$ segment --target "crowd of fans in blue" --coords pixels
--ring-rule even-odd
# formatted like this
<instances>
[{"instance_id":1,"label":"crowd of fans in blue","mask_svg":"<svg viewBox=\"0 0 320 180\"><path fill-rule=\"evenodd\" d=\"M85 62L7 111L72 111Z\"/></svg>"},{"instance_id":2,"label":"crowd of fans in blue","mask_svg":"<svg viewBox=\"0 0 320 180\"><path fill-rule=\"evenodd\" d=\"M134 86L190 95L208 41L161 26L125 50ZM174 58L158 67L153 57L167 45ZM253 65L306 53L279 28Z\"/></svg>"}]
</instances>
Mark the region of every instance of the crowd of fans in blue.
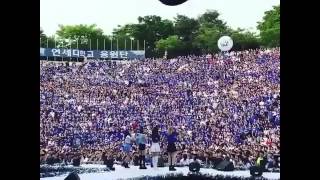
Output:
<instances>
[{"instance_id":1,"label":"crowd of fans in blue","mask_svg":"<svg viewBox=\"0 0 320 180\"><path fill-rule=\"evenodd\" d=\"M172 59L154 59L119 61L115 62L105 61L88 61L80 63L74 62L70 63L58 62L40 61L40 163L71 163L74 156L81 156L81 163L101 163L106 157L113 158L117 162L123 161L124 154L122 148L126 133L135 134L141 126L146 130L147 142L146 148L147 152L146 161L150 161L149 151L151 144L151 133L153 126L159 125L161 155L158 163L166 164L167 158L165 135L169 126L174 128L177 135L177 164L188 165L188 160L196 155L199 161L207 166L211 166L221 159L227 159L240 169L247 169L260 161L256 161L264 157L266 168L280 168L280 48L261 49L215 54L210 59L205 56L193 56L179 57ZM133 143L131 163L136 164L138 146Z\"/></svg>"}]
</instances>

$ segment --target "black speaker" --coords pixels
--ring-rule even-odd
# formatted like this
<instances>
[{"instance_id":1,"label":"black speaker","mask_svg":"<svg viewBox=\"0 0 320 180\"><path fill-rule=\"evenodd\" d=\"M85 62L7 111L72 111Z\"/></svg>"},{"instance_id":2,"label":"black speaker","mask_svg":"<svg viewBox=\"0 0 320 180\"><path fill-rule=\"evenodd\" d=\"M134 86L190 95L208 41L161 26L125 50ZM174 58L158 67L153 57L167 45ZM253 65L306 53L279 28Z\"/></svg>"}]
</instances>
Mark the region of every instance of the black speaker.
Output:
<instances>
[{"instance_id":1,"label":"black speaker","mask_svg":"<svg viewBox=\"0 0 320 180\"><path fill-rule=\"evenodd\" d=\"M253 177L257 177L262 176L263 172L263 169L257 166L251 166L250 169L250 173Z\"/></svg>"},{"instance_id":2,"label":"black speaker","mask_svg":"<svg viewBox=\"0 0 320 180\"><path fill-rule=\"evenodd\" d=\"M200 164L197 162L191 162L189 165L189 171L193 173L198 173L200 170Z\"/></svg>"},{"instance_id":3,"label":"black speaker","mask_svg":"<svg viewBox=\"0 0 320 180\"><path fill-rule=\"evenodd\" d=\"M76 172L73 172L69 174L64 180L80 180L80 178Z\"/></svg>"},{"instance_id":4,"label":"black speaker","mask_svg":"<svg viewBox=\"0 0 320 180\"><path fill-rule=\"evenodd\" d=\"M187 1L188 0L158 0L161 2L166 5L170 6L174 6L179 5Z\"/></svg>"},{"instance_id":5,"label":"black speaker","mask_svg":"<svg viewBox=\"0 0 320 180\"><path fill-rule=\"evenodd\" d=\"M73 159L73 166L79 167L80 165L80 158L77 158Z\"/></svg>"},{"instance_id":6,"label":"black speaker","mask_svg":"<svg viewBox=\"0 0 320 180\"><path fill-rule=\"evenodd\" d=\"M234 170L234 166L232 162L226 161L224 160L216 166L216 169L222 171L232 171Z\"/></svg>"}]
</instances>

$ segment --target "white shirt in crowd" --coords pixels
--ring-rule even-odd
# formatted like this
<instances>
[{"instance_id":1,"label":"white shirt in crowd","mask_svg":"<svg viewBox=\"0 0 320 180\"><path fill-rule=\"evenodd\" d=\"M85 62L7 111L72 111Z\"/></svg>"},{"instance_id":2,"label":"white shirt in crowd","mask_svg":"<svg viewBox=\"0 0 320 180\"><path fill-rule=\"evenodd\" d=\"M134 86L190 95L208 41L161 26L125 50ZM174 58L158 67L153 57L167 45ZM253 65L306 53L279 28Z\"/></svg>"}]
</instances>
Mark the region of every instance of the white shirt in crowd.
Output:
<instances>
[{"instance_id":1,"label":"white shirt in crowd","mask_svg":"<svg viewBox=\"0 0 320 180\"><path fill-rule=\"evenodd\" d=\"M82 162L85 163L89 162L88 161L88 158L86 157L84 158L82 158Z\"/></svg>"},{"instance_id":2,"label":"white shirt in crowd","mask_svg":"<svg viewBox=\"0 0 320 180\"><path fill-rule=\"evenodd\" d=\"M128 134L125 139L125 142L126 144L130 144L132 139Z\"/></svg>"},{"instance_id":3,"label":"white shirt in crowd","mask_svg":"<svg viewBox=\"0 0 320 180\"><path fill-rule=\"evenodd\" d=\"M191 160L187 158L188 159L181 159L180 161L180 165L186 166L190 164L192 161L193 160Z\"/></svg>"},{"instance_id":4,"label":"white shirt in crowd","mask_svg":"<svg viewBox=\"0 0 320 180\"><path fill-rule=\"evenodd\" d=\"M80 104L77 108L77 109L79 113L82 109L82 106Z\"/></svg>"}]
</instances>

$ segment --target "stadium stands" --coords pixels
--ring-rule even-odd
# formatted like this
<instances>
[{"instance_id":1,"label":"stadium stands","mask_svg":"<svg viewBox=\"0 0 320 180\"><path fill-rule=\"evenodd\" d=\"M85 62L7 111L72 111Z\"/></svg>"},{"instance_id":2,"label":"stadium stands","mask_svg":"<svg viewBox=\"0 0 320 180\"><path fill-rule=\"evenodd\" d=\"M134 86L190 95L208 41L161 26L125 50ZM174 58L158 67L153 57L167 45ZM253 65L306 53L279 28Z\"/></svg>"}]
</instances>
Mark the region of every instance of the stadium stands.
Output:
<instances>
[{"instance_id":1,"label":"stadium stands","mask_svg":"<svg viewBox=\"0 0 320 180\"><path fill-rule=\"evenodd\" d=\"M228 158L234 163L236 169L248 169L260 158L265 160L267 168L279 168L280 162L280 76L280 49L261 49L230 53L225 55L215 54L212 59L206 59L206 56L189 56L166 60L162 59L149 59L124 63L111 64L105 61L90 61L76 64L71 62L69 67L62 63L55 63L41 60L40 67L40 100L41 106L40 119L40 162L46 164L48 159L52 163L70 163L75 156L82 156L82 163L98 163L103 161L102 154L113 155L116 161L120 161L123 154L121 150L125 131L134 132L138 126L143 126L151 133L152 126L159 123L162 136L166 133L169 125L173 125L175 129L179 134L178 153L178 163L182 158L182 154L187 154L189 159L194 151L198 154L198 159L208 166L213 166L217 160ZM160 145L162 150L166 150L166 142L163 136ZM161 156L166 159L165 151Z\"/></svg>"}]
</instances>

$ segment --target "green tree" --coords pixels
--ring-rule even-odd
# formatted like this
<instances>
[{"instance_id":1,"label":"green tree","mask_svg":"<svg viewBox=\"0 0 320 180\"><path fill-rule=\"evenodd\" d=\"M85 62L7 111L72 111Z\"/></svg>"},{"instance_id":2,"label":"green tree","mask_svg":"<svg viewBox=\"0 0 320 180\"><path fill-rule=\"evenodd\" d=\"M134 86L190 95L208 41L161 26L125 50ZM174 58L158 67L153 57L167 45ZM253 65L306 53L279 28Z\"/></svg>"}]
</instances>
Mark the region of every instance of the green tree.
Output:
<instances>
[{"instance_id":1,"label":"green tree","mask_svg":"<svg viewBox=\"0 0 320 180\"><path fill-rule=\"evenodd\" d=\"M47 38L45 34L44 33L43 29L40 27L40 47L46 47L46 38Z\"/></svg>"},{"instance_id":2,"label":"green tree","mask_svg":"<svg viewBox=\"0 0 320 180\"><path fill-rule=\"evenodd\" d=\"M136 24L127 24L123 26L118 25L118 27L113 30L113 36L115 40L118 39L119 49L123 49L130 50L131 48L131 42L130 38L132 38L137 39L133 36L136 35L135 31L137 31L136 26ZM134 50L137 45L135 44L137 43L133 41L133 43L132 45ZM139 49L143 48L144 47L139 47ZM140 42L139 43L140 45Z\"/></svg>"},{"instance_id":3,"label":"green tree","mask_svg":"<svg viewBox=\"0 0 320 180\"><path fill-rule=\"evenodd\" d=\"M146 32L143 27L138 24L127 24L124 26L118 26L118 28L114 29L113 34L113 36L114 40L118 39L119 49L125 49L130 50L131 48L134 50L138 50L136 49L143 50L143 42L144 38L141 38L140 40L141 34L140 30L141 31ZM132 48L131 45L131 40L132 42ZM132 41L131 39L132 37Z\"/></svg>"},{"instance_id":4,"label":"green tree","mask_svg":"<svg viewBox=\"0 0 320 180\"><path fill-rule=\"evenodd\" d=\"M128 38L132 37L134 38L133 49L137 49L137 42L139 39L139 50L143 49L143 41L145 40L146 51L146 55L150 57L157 56L158 56L156 49L156 45L155 43L161 39L165 39L169 36L174 34L174 30L173 23L169 20L162 20L160 16L151 15L151 16L138 17L138 23L136 24L129 24L122 26L121 26L116 29L115 29L113 33L116 37L125 39Z\"/></svg>"},{"instance_id":5,"label":"green tree","mask_svg":"<svg viewBox=\"0 0 320 180\"><path fill-rule=\"evenodd\" d=\"M68 47L76 48L77 44L80 49L98 49L99 45L99 49L103 49L103 45L104 39L109 38L103 34L103 30L99 28L94 24L90 25L85 25L81 24L79 25L59 25L59 31L58 29L56 33L58 36L57 41L60 47Z\"/></svg>"},{"instance_id":6,"label":"green tree","mask_svg":"<svg viewBox=\"0 0 320 180\"><path fill-rule=\"evenodd\" d=\"M110 50L112 45L113 50L117 49L121 50L125 49L130 50L132 41L132 50L143 50L145 42L146 57L156 57L163 56L163 52L167 49L170 56L181 55L207 53L219 52L217 44L218 39L224 35L231 36L234 42L233 50L240 50L256 48L262 44L270 47L279 46L280 42L279 38L280 34L280 6L275 6L273 10L266 12L262 22L259 22L258 29L261 31L258 38L256 34L240 29L235 30L227 26L225 21L221 20L219 12L214 10L208 10L197 18L192 18L182 15L177 15L173 21L167 20L155 15L150 15L137 18L137 23L121 25L118 25L110 36L104 35L103 31L95 25L60 25L58 31L56 32L57 38L51 37L47 37L40 26L41 47L47 47L76 48L87 50L90 49L103 49Z\"/></svg>"},{"instance_id":7,"label":"green tree","mask_svg":"<svg viewBox=\"0 0 320 180\"><path fill-rule=\"evenodd\" d=\"M42 28L40 26L40 47L46 48L49 47L47 48L52 48L56 47L53 45L55 45L54 36L47 36L44 32Z\"/></svg>"},{"instance_id":8,"label":"green tree","mask_svg":"<svg viewBox=\"0 0 320 180\"><path fill-rule=\"evenodd\" d=\"M167 50L170 57L173 56L178 55L180 50L183 48L183 43L177 35L173 35L166 38L167 39L162 39L156 42L156 48L159 53L162 54Z\"/></svg>"},{"instance_id":9,"label":"green tree","mask_svg":"<svg viewBox=\"0 0 320 180\"><path fill-rule=\"evenodd\" d=\"M45 38L46 36L44 33L43 29L40 27L40 38Z\"/></svg>"},{"instance_id":10,"label":"green tree","mask_svg":"<svg viewBox=\"0 0 320 180\"><path fill-rule=\"evenodd\" d=\"M243 29L238 28L237 30L229 30L231 31L230 35L233 40L233 46L232 50L238 51L248 49L255 49L260 47L258 46L260 46L258 37L253 33L252 32L246 31Z\"/></svg>"},{"instance_id":11,"label":"green tree","mask_svg":"<svg viewBox=\"0 0 320 180\"><path fill-rule=\"evenodd\" d=\"M198 21L196 19L190 18L186 16L182 15L176 15L178 16L174 18L174 34L178 36L181 41L182 39L183 44L183 48L181 51L181 55L196 54L197 54L197 48L193 47L193 45L192 43L196 36L197 36L199 29L200 26Z\"/></svg>"},{"instance_id":12,"label":"green tree","mask_svg":"<svg viewBox=\"0 0 320 180\"><path fill-rule=\"evenodd\" d=\"M188 41L192 40L199 29L199 22L196 20L183 15L176 15L178 16L174 18L174 34L182 38L183 41Z\"/></svg>"},{"instance_id":13,"label":"green tree","mask_svg":"<svg viewBox=\"0 0 320 180\"><path fill-rule=\"evenodd\" d=\"M225 31L227 28L226 23L220 19L219 20L220 13L218 11L214 10L208 10L198 18L198 23L199 21L200 26L210 28L214 28L219 30L220 31Z\"/></svg>"},{"instance_id":14,"label":"green tree","mask_svg":"<svg viewBox=\"0 0 320 180\"><path fill-rule=\"evenodd\" d=\"M145 16L143 17L139 17L138 19L139 23L140 24L136 25L135 31L133 35L134 35L136 39L144 39L146 42L146 54L149 56L158 56L161 54L157 54L156 48L156 44L155 43L161 39L164 39L174 34L174 30L172 21L166 20L162 20L161 17L157 16Z\"/></svg>"},{"instance_id":15,"label":"green tree","mask_svg":"<svg viewBox=\"0 0 320 180\"><path fill-rule=\"evenodd\" d=\"M217 44L218 39L223 35L228 35L230 32L229 28L227 27L225 22L220 19L219 20L220 13L215 10L207 10L206 12L198 17L198 21L200 26L199 30L196 36L193 41L193 48L197 48L198 49L203 53L209 53L218 52L219 50Z\"/></svg>"},{"instance_id":16,"label":"green tree","mask_svg":"<svg viewBox=\"0 0 320 180\"><path fill-rule=\"evenodd\" d=\"M258 24L257 28L260 32L261 43L266 46L269 47L273 47L280 46L280 5L276 6L274 6L272 10L268 11L266 11L262 22L258 22Z\"/></svg>"},{"instance_id":17,"label":"green tree","mask_svg":"<svg viewBox=\"0 0 320 180\"><path fill-rule=\"evenodd\" d=\"M211 53L218 52L219 50L217 44L218 39L223 35L223 33L217 29L213 28L203 27L201 27L198 35L195 39L193 43L194 47L198 48L200 49L202 53Z\"/></svg>"}]
</instances>

